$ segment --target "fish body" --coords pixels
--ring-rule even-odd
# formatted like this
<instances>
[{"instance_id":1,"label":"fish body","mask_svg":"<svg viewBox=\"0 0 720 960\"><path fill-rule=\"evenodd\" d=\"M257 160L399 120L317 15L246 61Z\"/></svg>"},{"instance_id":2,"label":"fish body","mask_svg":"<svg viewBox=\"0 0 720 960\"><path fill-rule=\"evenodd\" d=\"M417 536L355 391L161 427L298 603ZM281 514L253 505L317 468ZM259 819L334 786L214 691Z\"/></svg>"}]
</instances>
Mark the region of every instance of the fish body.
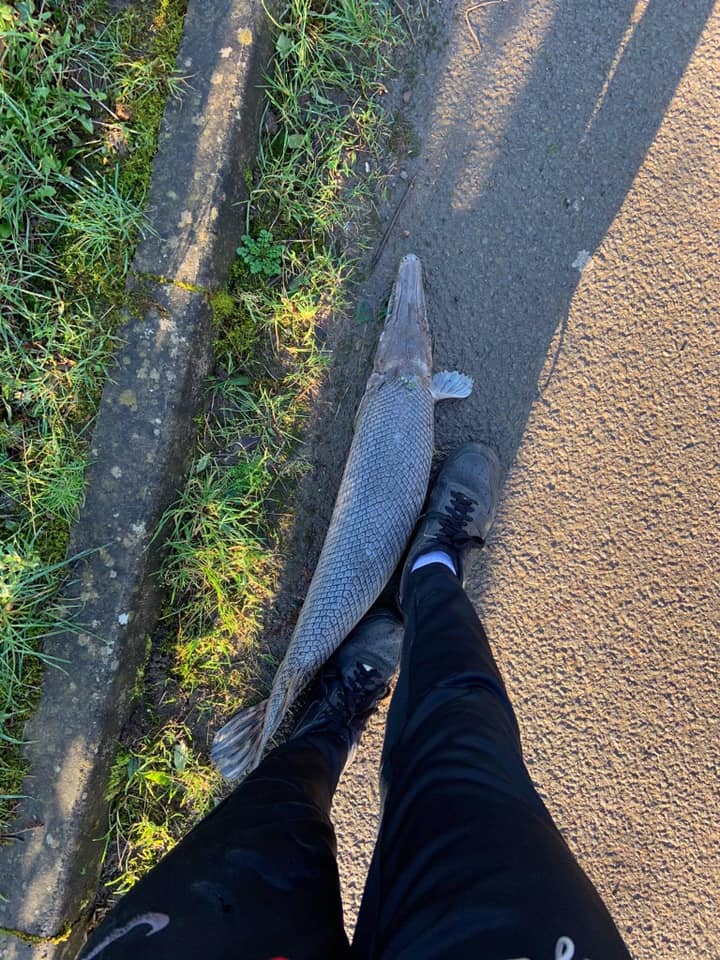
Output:
<instances>
[{"instance_id":1,"label":"fish body","mask_svg":"<svg viewBox=\"0 0 720 960\"><path fill-rule=\"evenodd\" d=\"M434 404L438 399L469 396L473 381L459 373L431 374L431 345L419 259L409 254L401 262L369 381L356 416L354 436L320 557L285 656L277 672L268 699L235 715L215 736L211 759L226 778L235 780L254 768L296 697L378 598L400 560L422 509L430 474L434 432Z\"/></svg>"}]
</instances>

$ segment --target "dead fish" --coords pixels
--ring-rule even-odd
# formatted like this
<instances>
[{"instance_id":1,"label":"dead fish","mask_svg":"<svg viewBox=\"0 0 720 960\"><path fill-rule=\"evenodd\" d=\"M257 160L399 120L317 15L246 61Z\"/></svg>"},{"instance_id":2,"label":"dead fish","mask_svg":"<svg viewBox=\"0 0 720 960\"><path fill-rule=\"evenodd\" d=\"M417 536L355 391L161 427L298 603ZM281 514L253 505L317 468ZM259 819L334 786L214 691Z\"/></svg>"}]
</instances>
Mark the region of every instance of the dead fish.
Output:
<instances>
[{"instance_id":1,"label":"dead fish","mask_svg":"<svg viewBox=\"0 0 720 960\"><path fill-rule=\"evenodd\" d=\"M211 753L214 764L227 779L236 780L257 767L266 746L300 692L375 602L398 564L422 509L429 481L434 437L434 403L443 399L468 397L472 389L472 379L455 371L431 375L431 344L420 262L415 255L407 255L401 262L374 362L374 367L356 416L354 436L322 551L290 642L267 699L234 715L215 737Z\"/></svg>"}]
</instances>

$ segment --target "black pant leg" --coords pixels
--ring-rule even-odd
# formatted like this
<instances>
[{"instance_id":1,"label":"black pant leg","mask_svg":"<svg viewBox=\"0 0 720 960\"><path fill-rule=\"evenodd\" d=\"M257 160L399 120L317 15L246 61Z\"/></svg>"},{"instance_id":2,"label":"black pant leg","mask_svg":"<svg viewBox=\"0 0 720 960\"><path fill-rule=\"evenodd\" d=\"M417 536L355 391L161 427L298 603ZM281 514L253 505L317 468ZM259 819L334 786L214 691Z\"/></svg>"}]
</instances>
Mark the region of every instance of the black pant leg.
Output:
<instances>
[{"instance_id":1,"label":"black pant leg","mask_svg":"<svg viewBox=\"0 0 720 960\"><path fill-rule=\"evenodd\" d=\"M330 736L317 735L289 740L262 760L261 765L187 835L162 861L123 898L89 940L80 955L83 960L232 960L322 960L346 957L350 951L343 925L334 831L329 816L331 800L348 749Z\"/></svg>"},{"instance_id":2,"label":"black pant leg","mask_svg":"<svg viewBox=\"0 0 720 960\"><path fill-rule=\"evenodd\" d=\"M383 757L384 805L379 835L353 943L352 956L386 960L461 960L525 958L532 960L617 960L630 956L597 892L574 859L533 786L523 761L517 724L482 627L458 580L441 564L417 570L409 580L405 638L400 677L389 713Z\"/></svg>"}]
</instances>

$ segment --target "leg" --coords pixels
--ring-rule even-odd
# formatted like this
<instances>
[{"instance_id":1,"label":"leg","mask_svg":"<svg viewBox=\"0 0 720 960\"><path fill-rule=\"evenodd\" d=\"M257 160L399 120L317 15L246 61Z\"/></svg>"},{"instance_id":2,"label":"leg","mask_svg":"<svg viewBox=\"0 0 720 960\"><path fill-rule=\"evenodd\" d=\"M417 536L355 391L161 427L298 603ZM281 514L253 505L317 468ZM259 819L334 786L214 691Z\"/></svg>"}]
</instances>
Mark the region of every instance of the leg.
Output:
<instances>
[{"instance_id":1,"label":"leg","mask_svg":"<svg viewBox=\"0 0 720 960\"><path fill-rule=\"evenodd\" d=\"M444 551L462 577L462 554L470 543L483 541L492 522L499 483L498 460L477 445L468 445L446 463L431 494L428 511L411 546L399 595L406 621L400 675L389 713L382 765L384 804L380 829L351 953L363 960L463 960L525 958L532 960L626 960L630 956L598 894L576 862L534 788L523 761L517 723L483 629L460 581L451 570L437 562L411 572L421 553Z\"/></svg>"},{"instance_id":2,"label":"leg","mask_svg":"<svg viewBox=\"0 0 720 960\"><path fill-rule=\"evenodd\" d=\"M380 699L388 693L390 677L396 669L403 633L402 624L389 612L375 612L364 619L330 659L319 675L315 690L288 740L265 758L257 769L120 902L82 950L81 960L180 960L201 957L205 960L341 960L350 953L343 925L334 833L329 817L331 802L342 769ZM233 759L226 747L225 756L232 769Z\"/></svg>"},{"instance_id":3,"label":"leg","mask_svg":"<svg viewBox=\"0 0 720 960\"><path fill-rule=\"evenodd\" d=\"M337 737L316 731L291 739L269 754L256 770L212 812L122 900L90 938L81 955L82 960L144 960L179 960L183 958L263 960L286 957L296 960L345 956L349 950L343 926L334 833L329 817L332 796L347 755L347 745Z\"/></svg>"},{"instance_id":4,"label":"leg","mask_svg":"<svg viewBox=\"0 0 720 960\"><path fill-rule=\"evenodd\" d=\"M629 957L605 906L568 849L533 787L522 758L516 721L482 627L457 578L444 567L435 564L414 573L409 583L408 613L400 679L389 713L383 761L383 778L386 792L380 835L372 863L352 951L362 958L438 958L500 960L523 957L539 960Z\"/></svg>"}]
</instances>

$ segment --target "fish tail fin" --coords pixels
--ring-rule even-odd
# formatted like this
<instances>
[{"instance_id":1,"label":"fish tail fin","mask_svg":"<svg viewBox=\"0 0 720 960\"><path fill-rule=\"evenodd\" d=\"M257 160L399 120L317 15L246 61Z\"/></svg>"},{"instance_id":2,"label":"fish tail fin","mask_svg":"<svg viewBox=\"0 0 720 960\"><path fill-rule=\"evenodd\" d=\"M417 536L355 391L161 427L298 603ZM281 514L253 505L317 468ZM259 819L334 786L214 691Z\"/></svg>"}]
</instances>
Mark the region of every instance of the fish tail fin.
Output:
<instances>
[{"instance_id":1,"label":"fish tail fin","mask_svg":"<svg viewBox=\"0 0 720 960\"><path fill-rule=\"evenodd\" d=\"M265 731L268 700L266 699L254 706L240 710L216 733L211 750L211 761L226 780L238 780L255 768L260 761L266 741Z\"/></svg>"}]
</instances>

